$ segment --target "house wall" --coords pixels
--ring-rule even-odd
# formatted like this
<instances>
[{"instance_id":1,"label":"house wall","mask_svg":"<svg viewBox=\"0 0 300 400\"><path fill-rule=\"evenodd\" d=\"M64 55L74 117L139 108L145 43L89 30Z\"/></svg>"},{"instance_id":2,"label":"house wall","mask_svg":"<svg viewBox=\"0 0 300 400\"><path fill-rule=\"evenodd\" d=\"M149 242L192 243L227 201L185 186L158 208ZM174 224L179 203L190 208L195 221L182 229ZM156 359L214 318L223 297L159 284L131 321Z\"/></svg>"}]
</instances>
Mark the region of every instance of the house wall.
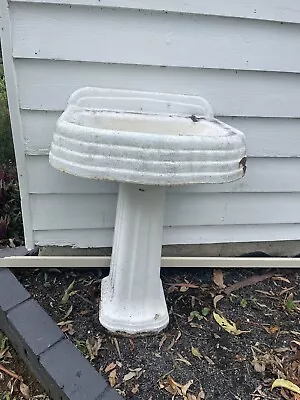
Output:
<instances>
[{"instance_id":1,"label":"house wall","mask_svg":"<svg viewBox=\"0 0 300 400\"><path fill-rule=\"evenodd\" d=\"M294 1L274 0L267 8L258 0L244 1L228 0L225 7L224 0L171 0L10 0L1 0L2 45L22 197L27 248L35 245L68 245L78 247L111 246L115 215L117 185L69 176L53 169L48 162L48 152L56 120L65 108L68 97L76 89L85 86L93 86L199 95L210 102L218 118L242 130L246 136L249 157L246 177L240 181L219 185L200 185L170 189L167 193L164 234L164 244L183 244L294 240L300 239L300 109L299 104L300 82L300 4Z\"/></svg>"}]
</instances>

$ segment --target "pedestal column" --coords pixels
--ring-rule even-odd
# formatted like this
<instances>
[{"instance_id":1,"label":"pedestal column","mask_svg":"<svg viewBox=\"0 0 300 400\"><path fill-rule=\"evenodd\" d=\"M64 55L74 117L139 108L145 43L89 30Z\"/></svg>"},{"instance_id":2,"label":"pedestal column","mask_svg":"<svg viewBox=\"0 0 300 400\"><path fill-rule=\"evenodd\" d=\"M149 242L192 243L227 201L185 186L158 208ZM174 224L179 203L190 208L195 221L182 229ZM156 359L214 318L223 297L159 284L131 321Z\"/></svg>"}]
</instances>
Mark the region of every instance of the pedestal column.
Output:
<instances>
[{"instance_id":1,"label":"pedestal column","mask_svg":"<svg viewBox=\"0 0 300 400\"><path fill-rule=\"evenodd\" d=\"M150 186L121 183L119 189L110 275L102 281L100 312L100 323L110 331L118 331L128 333L157 332L167 326L169 319L160 276L161 250L162 242L164 205L165 199L165 188L160 186Z\"/></svg>"}]
</instances>

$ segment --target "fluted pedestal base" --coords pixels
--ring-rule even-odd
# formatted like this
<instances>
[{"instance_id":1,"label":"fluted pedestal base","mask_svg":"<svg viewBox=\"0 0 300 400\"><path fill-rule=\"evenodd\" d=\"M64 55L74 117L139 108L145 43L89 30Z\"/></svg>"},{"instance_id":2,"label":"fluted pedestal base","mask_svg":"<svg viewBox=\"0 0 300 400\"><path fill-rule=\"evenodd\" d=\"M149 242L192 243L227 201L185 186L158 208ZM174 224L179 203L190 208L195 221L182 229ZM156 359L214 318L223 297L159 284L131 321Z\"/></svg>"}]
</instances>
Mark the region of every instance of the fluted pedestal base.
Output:
<instances>
[{"instance_id":1,"label":"fluted pedestal base","mask_svg":"<svg viewBox=\"0 0 300 400\"><path fill-rule=\"evenodd\" d=\"M165 188L157 186L148 186L120 183L117 210L110 275L102 281L100 311L99 319L102 325L110 331L134 334L148 332L158 332L167 326L169 318L160 277L160 268L165 192Z\"/></svg>"}]
</instances>

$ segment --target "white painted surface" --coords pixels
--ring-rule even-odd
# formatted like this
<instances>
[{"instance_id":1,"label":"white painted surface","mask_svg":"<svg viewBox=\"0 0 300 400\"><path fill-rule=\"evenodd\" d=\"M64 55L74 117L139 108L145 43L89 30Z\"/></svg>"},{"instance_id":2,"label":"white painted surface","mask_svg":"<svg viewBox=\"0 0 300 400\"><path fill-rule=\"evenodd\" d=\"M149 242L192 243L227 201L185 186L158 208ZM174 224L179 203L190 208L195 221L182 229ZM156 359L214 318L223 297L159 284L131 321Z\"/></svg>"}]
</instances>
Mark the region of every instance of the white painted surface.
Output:
<instances>
[{"instance_id":1,"label":"white painted surface","mask_svg":"<svg viewBox=\"0 0 300 400\"><path fill-rule=\"evenodd\" d=\"M245 133L247 140L247 153L249 157L263 157L267 158L272 157L299 157L300 137L299 133L300 129L300 118L278 118L234 117L219 117L219 119L226 123L235 127ZM21 115L23 131L25 142L26 154L35 155L48 154L56 122L62 112L48 111L43 111L21 110ZM42 130L43 134L39 134Z\"/></svg>"},{"instance_id":2,"label":"white painted surface","mask_svg":"<svg viewBox=\"0 0 300 400\"><path fill-rule=\"evenodd\" d=\"M300 262L299 258L290 258L270 257L264 258L248 257L161 257L161 267L188 268L210 267L213 268L219 267L224 268L231 268L235 267L242 268L300 268ZM8 257L0 258L0 267L11 268L84 268L106 268L110 266L110 257L81 256L48 256L32 256L10 256Z\"/></svg>"},{"instance_id":3,"label":"white painted surface","mask_svg":"<svg viewBox=\"0 0 300 400\"><path fill-rule=\"evenodd\" d=\"M127 90L108 89L90 87L79 89L72 94L65 110L56 123L49 155L49 163L58 170L76 176L96 180L133 183L143 185L157 185L166 186L202 183L225 183L237 180L244 176L246 168L246 150L244 134L230 126L215 119L210 105L202 97Z\"/></svg>"},{"instance_id":4,"label":"white painted surface","mask_svg":"<svg viewBox=\"0 0 300 400\"><path fill-rule=\"evenodd\" d=\"M164 211L165 187L146 186L141 192L140 185L121 183L118 198L117 211L112 255L109 276L102 280L101 287L101 296L99 317L101 324L109 330L114 332L118 331L133 334L145 332L157 332L166 327L169 321L168 311L160 278L162 232Z\"/></svg>"},{"instance_id":5,"label":"white painted surface","mask_svg":"<svg viewBox=\"0 0 300 400\"><path fill-rule=\"evenodd\" d=\"M298 39L300 28L297 24L283 24L276 22L255 21L237 18L223 18L195 14L155 13L150 11L84 7L56 6L44 4L12 3L11 10L13 23L13 55L17 58L53 59L123 64L154 65L180 67L269 70L299 72L300 68L298 61L299 44Z\"/></svg>"},{"instance_id":6,"label":"white painted surface","mask_svg":"<svg viewBox=\"0 0 300 400\"><path fill-rule=\"evenodd\" d=\"M62 112L71 93L79 87L96 86L200 95L211 103L217 116L225 122L245 132L250 156L247 174L243 181L209 188L183 188L179 203L182 216L174 209L169 211L170 227L164 227L164 243L188 243L296 239L300 238L299 216L300 212L299 187L300 110L299 105L300 80L299 69L300 62L299 41L300 3L294 0L265 2L258 0L214 0L210 1L200 0L101 0L101 7L96 0L22 0L9 2L11 15L5 14L0 23L5 28L1 35L7 44L2 43L10 97L15 91L15 101L10 101L11 112L21 118L21 128L14 127L14 137L20 161L25 150L29 154L45 154L38 156L26 156L26 165L21 172L28 182L20 181L25 200L30 191L29 202L22 201L27 220L26 226L27 245L31 243L31 233L39 244L70 244L76 246L107 246L112 244L112 226L115 210L115 199L107 205L106 196L116 193L116 185L89 183L70 176L62 177L56 170L52 173L46 163L52 132L57 116ZM100 198L106 213L105 220L93 225L81 197L84 193L87 202L95 209L96 197ZM189 215L199 209L198 202L206 208L206 204L216 204L218 217L227 221L225 226L212 215L202 221L198 212L195 225L190 223ZM99 37L91 36L97 50L96 54L78 36L80 31L85 39L90 37L94 27ZM77 42L71 46L66 27L76 34ZM69 25L73 17L78 22L86 18L77 31ZM172 189L168 195L167 208L179 204L170 198L177 189ZM237 207L228 207L223 195L232 197ZM133 37L124 21L132 21L135 32ZM30 208L35 226L33 232L30 223ZM97 19L110 14L110 21ZM110 36L108 21L115 28ZM12 27L13 41L9 37L10 23ZM190 41L182 42L185 32ZM1 13L5 8L5 0L1 2ZM123 35L133 43L124 43ZM80 223L78 213L85 214ZM46 219L45 213L55 218ZM155 53L154 46L158 46L159 52ZM66 25L61 19L66 16ZM138 12L139 8L147 11Z\"/></svg>"},{"instance_id":7,"label":"white painted surface","mask_svg":"<svg viewBox=\"0 0 300 400\"><path fill-rule=\"evenodd\" d=\"M235 17L276 21L300 23L300 6L297 0L286 0L283 4L282 0L273 0L272 2L257 0L229 0L225 2L222 0L206 1L208 0L163 0L165 1L157 0L123 0L95 0L17 0L13 0L13 2L28 3L42 3L55 4L78 5L95 6L100 8L107 7L143 10L150 10L181 13L226 16Z\"/></svg>"}]
</instances>

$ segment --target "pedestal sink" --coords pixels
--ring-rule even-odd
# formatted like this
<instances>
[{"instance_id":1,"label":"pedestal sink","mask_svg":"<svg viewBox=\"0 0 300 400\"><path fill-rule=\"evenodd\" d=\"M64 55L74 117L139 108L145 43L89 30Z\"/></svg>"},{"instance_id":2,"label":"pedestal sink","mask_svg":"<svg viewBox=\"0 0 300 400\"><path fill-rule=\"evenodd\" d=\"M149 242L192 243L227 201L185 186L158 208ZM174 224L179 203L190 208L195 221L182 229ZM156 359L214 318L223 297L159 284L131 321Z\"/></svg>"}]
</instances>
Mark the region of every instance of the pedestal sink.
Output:
<instances>
[{"instance_id":1,"label":"pedestal sink","mask_svg":"<svg viewBox=\"0 0 300 400\"><path fill-rule=\"evenodd\" d=\"M246 155L244 135L239 131L215 119L211 108L207 101L199 97L168 94L94 88L83 88L76 91L70 98L66 109L57 122L50 153L50 162L52 166L67 173L87 178L120 182L119 189L111 265L109 276L102 281L99 322L110 331L133 334L148 332L158 332L167 326L169 318L160 277L160 267L165 191L167 186L201 183L225 183L241 178L246 171Z\"/></svg>"}]
</instances>

